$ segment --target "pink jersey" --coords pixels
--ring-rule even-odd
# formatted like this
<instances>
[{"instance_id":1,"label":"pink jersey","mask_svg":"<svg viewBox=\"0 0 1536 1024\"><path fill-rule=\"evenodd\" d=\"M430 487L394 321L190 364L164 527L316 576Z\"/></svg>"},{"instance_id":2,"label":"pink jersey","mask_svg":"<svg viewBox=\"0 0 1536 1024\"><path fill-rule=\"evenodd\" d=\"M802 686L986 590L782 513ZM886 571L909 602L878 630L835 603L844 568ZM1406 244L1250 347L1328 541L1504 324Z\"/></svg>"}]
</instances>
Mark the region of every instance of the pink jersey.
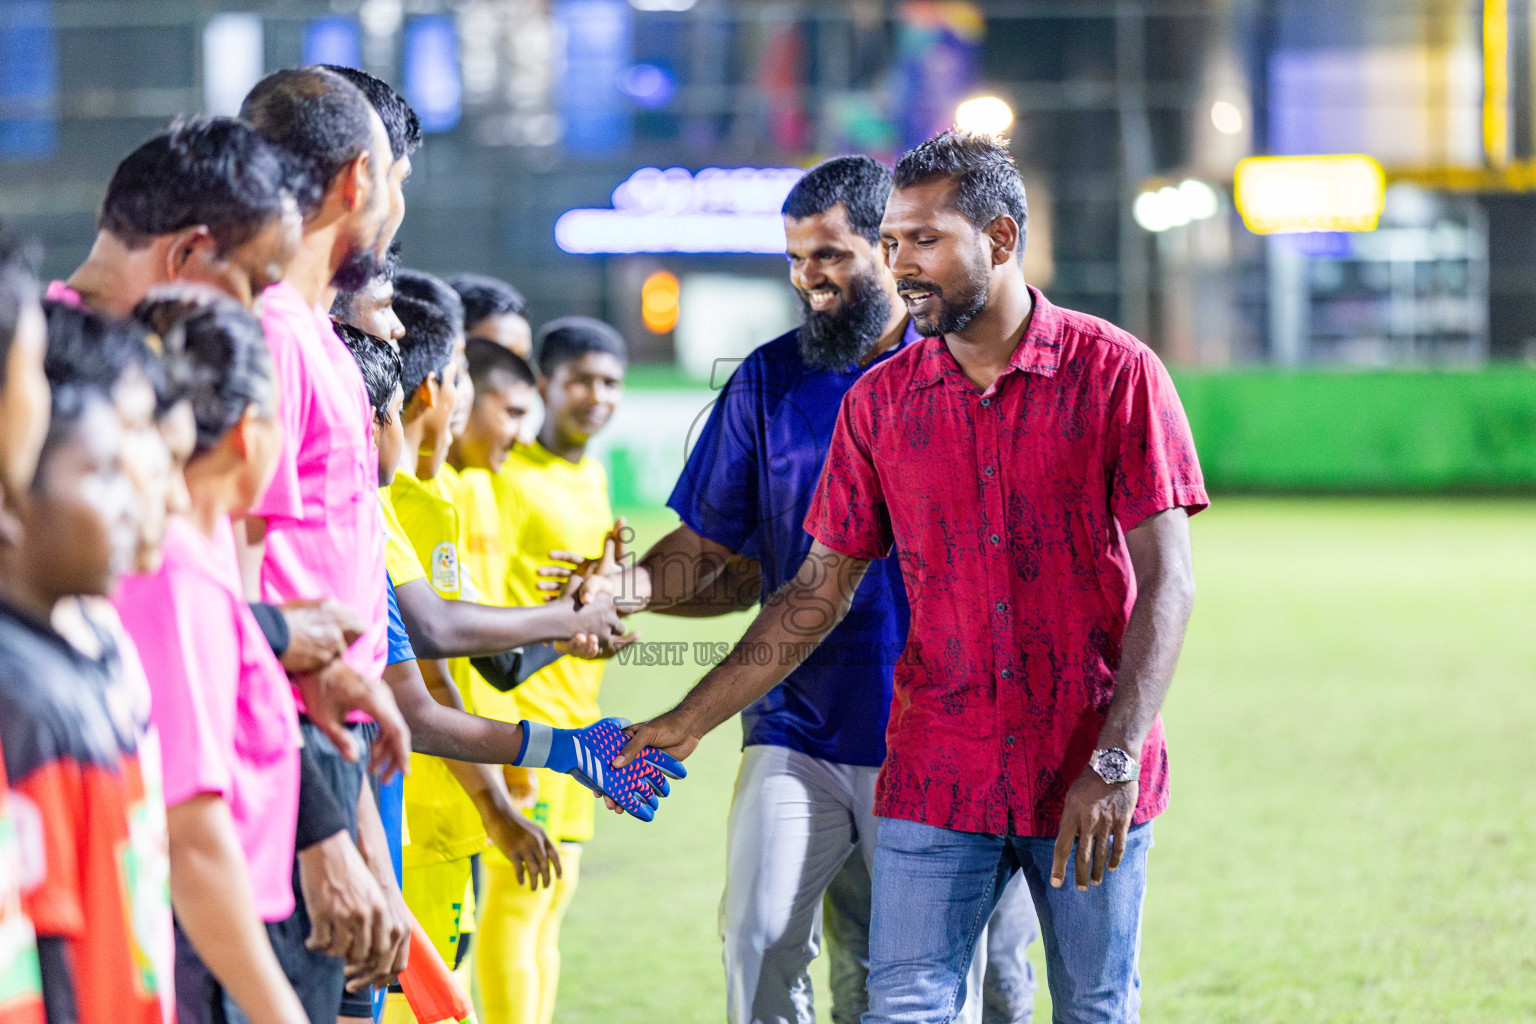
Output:
<instances>
[{"instance_id":1,"label":"pink jersey","mask_svg":"<svg viewBox=\"0 0 1536 1024\"><path fill-rule=\"evenodd\" d=\"M217 540L202 535L187 519L173 518L168 525L163 563L158 572L127 577L114 603L136 645L150 683L152 719L159 731L166 806L173 806L204 793L218 794L229 806L247 863L256 912L266 921L280 921L293 912L292 868L299 797L300 743L295 704L287 678L243 597L233 536L228 520L221 521Z\"/></svg>"},{"instance_id":2,"label":"pink jersey","mask_svg":"<svg viewBox=\"0 0 1536 1024\"><path fill-rule=\"evenodd\" d=\"M296 599L333 598L355 610L366 630L347 653L346 662L366 677L379 679L385 666L388 622L383 528L377 495L377 460L372 449L372 414L360 371L323 311L310 307L290 284L280 282L263 293L262 322L274 365L285 439L274 482L250 514L269 520L261 579L262 599L278 605Z\"/></svg>"}]
</instances>

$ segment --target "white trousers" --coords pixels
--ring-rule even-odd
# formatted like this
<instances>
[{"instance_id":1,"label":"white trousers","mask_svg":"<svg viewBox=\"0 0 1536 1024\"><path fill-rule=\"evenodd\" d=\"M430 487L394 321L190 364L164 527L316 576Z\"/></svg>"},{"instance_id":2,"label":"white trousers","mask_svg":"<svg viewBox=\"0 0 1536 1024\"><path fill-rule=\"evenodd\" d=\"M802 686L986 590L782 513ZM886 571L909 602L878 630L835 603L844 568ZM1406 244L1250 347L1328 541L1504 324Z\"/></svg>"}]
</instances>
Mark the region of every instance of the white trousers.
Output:
<instances>
[{"instance_id":1,"label":"white trousers","mask_svg":"<svg viewBox=\"0 0 1536 1024\"><path fill-rule=\"evenodd\" d=\"M719 923L727 982L727 1017L730 1024L814 1024L815 1016L808 966L820 950L825 915L829 946L833 1024L857 1024L866 1007L871 874L877 833L873 808L877 768L837 764L780 747L761 745L744 749L728 822L726 885L720 906ZM1040 934L1027 886L1009 883L972 962L965 1006L953 1020L967 1024L1027 1024L1032 1018L1036 981L1025 951Z\"/></svg>"}]
</instances>

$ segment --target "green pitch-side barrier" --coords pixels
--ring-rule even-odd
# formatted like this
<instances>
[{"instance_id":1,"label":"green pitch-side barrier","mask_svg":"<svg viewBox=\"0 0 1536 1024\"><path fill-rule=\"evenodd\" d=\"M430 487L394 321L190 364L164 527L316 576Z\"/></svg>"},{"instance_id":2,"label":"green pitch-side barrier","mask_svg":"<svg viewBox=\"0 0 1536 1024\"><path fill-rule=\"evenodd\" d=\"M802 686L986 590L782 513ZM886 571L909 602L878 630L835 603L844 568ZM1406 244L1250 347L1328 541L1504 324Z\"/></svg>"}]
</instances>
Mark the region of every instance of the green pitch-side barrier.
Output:
<instances>
[{"instance_id":1,"label":"green pitch-side barrier","mask_svg":"<svg viewBox=\"0 0 1536 1024\"><path fill-rule=\"evenodd\" d=\"M1214 489L1278 492L1373 492L1536 491L1536 372L1515 367L1463 372L1285 372L1179 373L1174 376L1193 428L1206 478Z\"/></svg>"},{"instance_id":2,"label":"green pitch-side barrier","mask_svg":"<svg viewBox=\"0 0 1536 1024\"><path fill-rule=\"evenodd\" d=\"M1536 492L1536 369L1498 367L1476 371L1412 372L1279 371L1179 372L1173 374L1193 428L1207 481L1213 490L1282 493L1335 493ZM602 437L597 451L609 463L616 505L647 508L664 502L682 467L685 450L716 394L673 373L637 367L619 421Z\"/></svg>"}]
</instances>

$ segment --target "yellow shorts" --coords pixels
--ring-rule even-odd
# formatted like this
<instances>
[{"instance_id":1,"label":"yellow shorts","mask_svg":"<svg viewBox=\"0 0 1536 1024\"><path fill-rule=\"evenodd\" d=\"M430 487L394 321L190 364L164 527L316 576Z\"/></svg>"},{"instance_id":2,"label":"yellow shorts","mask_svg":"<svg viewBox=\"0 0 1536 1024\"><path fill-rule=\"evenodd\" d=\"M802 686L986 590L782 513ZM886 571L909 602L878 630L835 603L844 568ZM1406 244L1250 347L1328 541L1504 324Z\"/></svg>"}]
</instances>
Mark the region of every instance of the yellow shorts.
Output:
<instances>
[{"instance_id":1,"label":"yellow shorts","mask_svg":"<svg viewBox=\"0 0 1536 1024\"><path fill-rule=\"evenodd\" d=\"M461 937L474 930L475 912L471 859L467 858L403 868L402 894L409 908L438 952L450 969L454 966Z\"/></svg>"},{"instance_id":2,"label":"yellow shorts","mask_svg":"<svg viewBox=\"0 0 1536 1024\"><path fill-rule=\"evenodd\" d=\"M559 842L586 842L593 837L595 825L595 811L598 800L591 791L567 774L541 769L537 772L539 788L537 800L533 808L525 813L544 828L551 838Z\"/></svg>"}]
</instances>

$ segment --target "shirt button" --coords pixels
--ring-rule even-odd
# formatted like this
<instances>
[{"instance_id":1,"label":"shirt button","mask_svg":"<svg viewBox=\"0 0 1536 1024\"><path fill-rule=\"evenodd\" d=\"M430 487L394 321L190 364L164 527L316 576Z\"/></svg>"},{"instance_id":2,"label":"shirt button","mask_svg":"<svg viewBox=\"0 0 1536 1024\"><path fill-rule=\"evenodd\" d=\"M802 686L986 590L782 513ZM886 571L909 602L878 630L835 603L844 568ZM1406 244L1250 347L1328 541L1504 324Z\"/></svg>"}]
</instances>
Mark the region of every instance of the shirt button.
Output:
<instances>
[{"instance_id":1,"label":"shirt button","mask_svg":"<svg viewBox=\"0 0 1536 1024\"><path fill-rule=\"evenodd\" d=\"M1005 739L1005 744L1010 747L1014 746L1016 742L1016 737L1013 735L1008 735Z\"/></svg>"},{"instance_id":2,"label":"shirt button","mask_svg":"<svg viewBox=\"0 0 1536 1024\"><path fill-rule=\"evenodd\" d=\"M1001 678L1007 679L1011 677L1011 671L1007 669L1001 670Z\"/></svg>"},{"instance_id":3,"label":"shirt button","mask_svg":"<svg viewBox=\"0 0 1536 1024\"><path fill-rule=\"evenodd\" d=\"M993 466L988 466L984 468L984 475L990 477L994 475L995 470Z\"/></svg>"},{"instance_id":4,"label":"shirt button","mask_svg":"<svg viewBox=\"0 0 1536 1024\"><path fill-rule=\"evenodd\" d=\"M1006 611L1008 606L1006 601L998 601L995 606L996 610L1000 612Z\"/></svg>"},{"instance_id":5,"label":"shirt button","mask_svg":"<svg viewBox=\"0 0 1536 1024\"><path fill-rule=\"evenodd\" d=\"M1000 542L1000 538L998 534L994 534L990 536L990 542L995 545Z\"/></svg>"},{"instance_id":6,"label":"shirt button","mask_svg":"<svg viewBox=\"0 0 1536 1024\"><path fill-rule=\"evenodd\" d=\"M981 407L985 408L989 407L991 403L990 399L985 398L980 401Z\"/></svg>"}]
</instances>

